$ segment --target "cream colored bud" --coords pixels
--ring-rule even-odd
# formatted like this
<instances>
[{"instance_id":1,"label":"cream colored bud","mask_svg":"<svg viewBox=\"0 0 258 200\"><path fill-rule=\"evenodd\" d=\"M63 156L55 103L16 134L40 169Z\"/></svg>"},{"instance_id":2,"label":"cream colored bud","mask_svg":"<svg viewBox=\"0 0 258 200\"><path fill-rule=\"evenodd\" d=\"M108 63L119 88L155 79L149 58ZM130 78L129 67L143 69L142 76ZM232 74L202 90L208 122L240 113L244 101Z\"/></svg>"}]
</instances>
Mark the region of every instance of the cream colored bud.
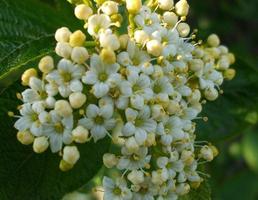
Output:
<instances>
[{"instance_id":1,"label":"cream colored bud","mask_svg":"<svg viewBox=\"0 0 258 200\"><path fill-rule=\"evenodd\" d=\"M31 68L27 70L22 74L21 78L22 82L22 85L27 86L29 85L30 79L32 77L37 77L37 71L33 68Z\"/></svg>"},{"instance_id":2,"label":"cream colored bud","mask_svg":"<svg viewBox=\"0 0 258 200\"><path fill-rule=\"evenodd\" d=\"M57 29L57 30L55 34L55 38L57 42L69 42L69 39L71 34L70 30L66 27L64 27Z\"/></svg>"},{"instance_id":3,"label":"cream colored bud","mask_svg":"<svg viewBox=\"0 0 258 200\"><path fill-rule=\"evenodd\" d=\"M108 168L112 168L117 165L118 161L118 158L113 154L107 153L105 154L104 154L103 158L103 162L106 167Z\"/></svg>"},{"instance_id":4,"label":"cream colored bud","mask_svg":"<svg viewBox=\"0 0 258 200\"><path fill-rule=\"evenodd\" d=\"M212 47L218 47L220 44L220 40L218 36L219 35L213 34L209 36L207 40L208 45Z\"/></svg>"},{"instance_id":5,"label":"cream colored bud","mask_svg":"<svg viewBox=\"0 0 258 200\"><path fill-rule=\"evenodd\" d=\"M18 132L17 135L17 140L21 143L25 145L27 145L32 144L34 140L34 136L28 131L21 131L23 132Z\"/></svg>"},{"instance_id":6,"label":"cream colored bud","mask_svg":"<svg viewBox=\"0 0 258 200\"><path fill-rule=\"evenodd\" d=\"M148 147L153 146L157 145L156 144L156 137L155 133L149 133L147 136L147 140L146 140L144 145Z\"/></svg>"},{"instance_id":7,"label":"cream colored bud","mask_svg":"<svg viewBox=\"0 0 258 200\"><path fill-rule=\"evenodd\" d=\"M202 147L199 154L199 157L204 159L205 160L209 161L209 162L213 160L214 158L213 152L211 148L208 146L206 145Z\"/></svg>"},{"instance_id":8,"label":"cream colored bud","mask_svg":"<svg viewBox=\"0 0 258 200\"><path fill-rule=\"evenodd\" d=\"M44 136L40 137L38 137L34 139L33 146L33 148L34 152L38 153L42 153L46 151L49 145L48 138Z\"/></svg>"},{"instance_id":9,"label":"cream colored bud","mask_svg":"<svg viewBox=\"0 0 258 200\"><path fill-rule=\"evenodd\" d=\"M174 4L174 0L158 0L159 8L161 8L163 10L171 10L173 8Z\"/></svg>"},{"instance_id":10,"label":"cream colored bud","mask_svg":"<svg viewBox=\"0 0 258 200\"><path fill-rule=\"evenodd\" d=\"M113 1L106 1L102 4L101 9L103 12L104 13L108 15L112 15L118 13L118 3L117 3Z\"/></svg>"},{"instance_id":11,"label":"cream colored bud","mask_svg":"<svg viewBox=\"0 0 258 200\"><path fill-rule=\"evenodd\" d=\"M136 185L140 184L144 182L144 175L142 171L136 170L134 170L130 172L127 176L128 180L130 181L135 185Z\"/></svg>"},{"instance_id":12,"label":"cream colored bud","mask_svg":"<svg viewBox=\"0 0 258 200\"><path fill-rule=\"evenodd\" d=\"M49 73L54 67L54 61L52 57L50 56L46 56L44 57L40 60L40 61L38 66L41 72L45 73Z\"/></svg>"},{"instance_id":13,"label":"cream colored bud","mask_svg":"<svg viewBox=\"0 0 258 200\"><path fill-rule=\"evenodd\" d=\"M88 6L84 4L79 4L81 5L77 5L75 8L74 13L77 18L81 20L86 20L93 14L93 10Z\"/></svg>"},{"instance_id":14,"label":"cream colored bud","mask_svg":"<svg viewBox=\"0 0 258 200\"><path fill-rule=\"evenodd\" d=\"M60 56L61 57L68 59L70 58L72 52L72 48L69 44L69 43L58 42L55 49L56 54Z\"/></svg>"},{"instance_id":15,"label":"cream colored bud","mask_svg":"<svg viewBox=\"0 0 258 200\"><path fill-rule=\"evenodd\" d=\"M109 33L102 33L104 34L100 34L99 40L101 48L102 47L108 49L112 49L114 51L119 49L120 47L120 43L118 38L115 34Z\"/></svg>"},{"instance_id":16,"label":"cream colored bud","mask_svg":"<svg viewBox=\"0 0 258 200\"><path fill-rule=\"evenodd\" d=\"M119 36L120 48L122 49L126 49L128 44L129 38L130 37L126 34L122 34L124 35Z\"/></svg>"},{"instance_id":17,"label":"cream colored bud","mask_svg":"<svg viewBox=\"0 0 258 200\"><path fill-rule=\"evenodd\" d=\"M176 12L179 16L187 16L189 11L189 7L190 8L188 3L187 0L179 0L181 1L177 2L175 6Z\"/></svg>"},{"instance_id":18,"label":"cream colored bud","mask_svg":"<svg viewBox=\"0 0 258 200\"><path fill-rule=\"evenodd\" d=\"M213 145L208 146L210 147L213 153L214 158L215 157L218 156L219 152L219 150L217 149L218 148Z\"/></svg>"},{"instance_id":19,"label":"cream colored bud","mask_svg":"<svg viewBox=\"0 0 258 200\"><path fill-rule=\"evenodd\" d=\"M140 0L126 0L126 7L129 13L132 14L137 14L140 10L142 6L142 1Z\"/></svg>"},{"instance_id":20,"label":"cream colored bud","mask_svg":"<svg viewBox=\"0 0 258 200\"><path fill-rule=\"evenodd\" d=\"M173 114L175 114L179 112L181 108L180 107L179 103L175 101L170 101L167 109L168 113L172 115Z\"/></svg>"},{"instance_id":21,"label":"cream colored bud","mask_svg":"<svg viewBox=\"0 0 258 200\"><path fill-rule=\"evenodd\" d=\"M129 152L133 152L131 153L138 151L139 147L138 143L136 141L135 137L131 137L127 139L125 143L125 145Z\"/></svg>"},{"instance_id":22,"label":"cream colored bud","mask_svg":"<svg viewBox=\"0 0 258 200\"><path fill-rule=\"evenodd\" d=\"M174 27L175 25L178 21L178 16L173 12L165 12L163 15L163 21L171 27Z\"/></svg>"},{"instance_id":23,"label":"cream colored bud","mask_svg":"<svg viewBox=\"0 0 258 200\"><path fill-rule=\"evenodd\" d=\"M78 143L84 143L88 141L89 131L82 126L77 126L72 132L73 140Z\"/></svg>"},{"instance_id":24,"label":"cream colored bud","mask_svg":"<svg viewBox=\"0 0 258 200\"><path fill-rule=\"evenodd\" d=\"M176 189L176 193L181 196L185 195L185 194L189 193L190 189L190 185L186 183L182 183L178 185L177 185Z\"/></svg>"},{"instance_id":25,"label":"cream colored bud","mask_svg":"<svg viewBox=\"0 0 258 200\"><path fill-rule=\"evenodd\" d=\"M83 47L74 47L71 54L71 59L76 63L81 64L85 63L86 60L88 60L89 56L87 49Z\"/></svg>"},{"instance_id":26,"label":"cream colored bud","mask_svg":"<svg viewBox=\"0 0 258 200\"><path fill-rule=\"evenodd\" d=\"M205 90L204 94L205 98L209 100L209 101L213 101L217 99L219 94L218 95L218 91L214 88L209 88Z\"/></svg>"},{"instance_id":27,"label":"cream colored bud","mask_svg":"<svg viewBox=\"0 0 258 200\"><path fill-rule=\"evenodd\" d=\"M65 146L63 150L63 160L68 163L68 164L73 165L79 160L80 156L80 154L77 147L75 146Z\"/></svg>"},{"instance_id":28,"label":"cream colored bud","mask_svg":"<svg viewBox=\"0 0 258 200\"><path fill-rule=\"evenodd\" d=\"M177 29L181 37L185 37L189 35L190 31L190 26L186 23L180 23L177 27Z\"/></svg>"},{"instance_id":29,"label":"cream colored bud","mask_svg":"<svg viewBox=\"0 0 258 200\"><path fill-rule=\"evenodd\" d=\"M236 72L235 69L228 69L224 72L224 76L226 78L224 79L231 80L236 76Z\"/></svg>"},{"instance_id":30,"label":"cream colored bud","mask_svg":"<svg viewBox=\"0 0 258 200\"><path fill-rule=\"evenodd\" d=\"M86 95L80 92L77 92L70 94L69 99L70 104L72 108L77 109L81 107L86 101Z\"/></svg>"},{"instance_id":31,"label":"cream colored bud","mask_svg":"<svg viewBox=\"0 0 258 200\"><path fill-rule=\"evenodd\" d=\"M55 107L56 108L54 108L58 115L59 114L61 116L66 117L70 116L72 113L73 112L71 107L69 103L67 102L69 101L63 100L58 100L57 102L56 100Z\"/></svg>"},{"instance_id":32,"label":"cream colored bud","mask_svg":"<svg viewBox=\"0 0 258 200\"><path fill-rule=\"evenodd\" d=\"M204 65L204 62L200 59L194 59L190 61L190 70L196 72L201 71L199 70L203 69Z\"/></svg>"},{"instance_id":33,"label":"cream colored bud","mask_svg":"<svg viewBox=\"0 0 258 200\"><path fill-rule=\"evenodd\" d=\"M75 32L71 34L69 42L72 47L79 46L83 46L86 39L86 37L84 33L82 31L78 30L76 31Z\"/></svg>"},{"instance_id":34,"label":"cream colored bud","mask_svg":"<svg viewBox=\"0 0 258 200\"><path fill-rule=\"evenodd\" d=\"M230 66L230 62L228 57L226 56L222 56L218 62L218 69L223 70L225 70L229 68Z\"/></svg>"},{"instance_id":35,"label":"cream colored bud","mask_svg":"<svg viewBox=\"0 0 258 200\"><path fill-rule=\"evenodd\" d=\"M142 45L147 44L145 43L149 40L149 36L145 31L141 30L136 30L134 33L134 38L136 42Z\"/></svg>"},{"instance_id":36,"label":"cream colored bud","mask_svg":"<svg viewBox=\"0 0 258 200\"><path fill-rule=\"evenodd\" d=\"M149 40L151 41L147 42L147 49L148 53L152 55L157 57L160 56L163 50L162 44L157 40Z\"/></svg>"},{"instance_id":37,"label":"cream colored bud","mask_svg":"<svg viewBox=\"0 0 258 200\"><path fill-rule=\"evenodd\" d=\"M73 167L74 166L70 164L63 160L61 160L59 166L60 170L64 172L71 170Z\"/></svg>"},{"instance_id":38,"label":"cream colored bud","mask_svg":"<svg viewBox=\"0 0 258 200\"><path fill-rule=\"evenodd\" d=\"M235 55L232 53L228 53L227 56L229 60L230 64L234 64L236 60Z\"/></svg>"},{"instance_id":39,"label":"cream colored bud","mask_svg":"<svg viewBox=\"0 0 258 200\"><path fill-rule=\"evenodd\" d=\"M116 61L116 55L114 51L110 49L104 49L106 48L102 49L102 52L101 50L100 56L103 61L104 62L108 64L114 64Z\"/></svg>"}]
</instances>

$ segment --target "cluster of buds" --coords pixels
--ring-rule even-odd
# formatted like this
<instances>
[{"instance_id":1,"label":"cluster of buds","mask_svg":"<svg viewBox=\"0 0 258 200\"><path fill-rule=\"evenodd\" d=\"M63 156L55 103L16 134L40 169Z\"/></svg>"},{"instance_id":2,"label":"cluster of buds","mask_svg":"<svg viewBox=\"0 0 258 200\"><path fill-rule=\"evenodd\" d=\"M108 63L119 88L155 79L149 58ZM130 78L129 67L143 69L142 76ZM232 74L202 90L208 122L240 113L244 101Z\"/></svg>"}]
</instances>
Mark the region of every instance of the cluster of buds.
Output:
<instances>
[{"instance_id":1,"label":"cluster of buds","mask_svg":"<svg viewBox=\"0 0 258 200\"><path fill-rule=\"evenodd\" d=\"M106 167L120 172L121 176L116 178L103 177L104 200L122 199L127 200L155 199L162 200L175 200L180 196L187 194L191 188L197 188L203 180L203 173L198 170L199 164L212 161L218 153L217 149L209 143L197 141L195 133L196 120L201 119L207 122L207 117L199 117L204 103L216 100L221 92L220 87L225 79L231 80L235 74L235 70L228 67L235 62L234 55L228 51L227 47L221 45L218 36L214 34L208 37L207 42L196 41L196 31L191 31L190 26L185 22L189 11L189 6L186 0L181 0L176 3L172 0L148 0L143 4L141 0L129 0L123 1L99 0L94 3L87 1L77 4L75 8L75 17L85 22L85 31L78 30L74 32L65 27L58 29L55 35L57 42L56 53L61 59L56 62L52 56L43 57L39 63L38 70L32 69L25 71L22 77L22 84L30 87L17 96L23 101L23 105L19 106L20 115L14 126L18 131L17 138L21 143L26 145L33 144L33 150L37 153L41 153L50 148L52 152L61 155L60 169L64 171L71 169L79 159L80 155L76 143L86 143L92 140L96 142L108 136L119 151L108 153L103 156L103 162Z\"/></svg>"}]
</instances>

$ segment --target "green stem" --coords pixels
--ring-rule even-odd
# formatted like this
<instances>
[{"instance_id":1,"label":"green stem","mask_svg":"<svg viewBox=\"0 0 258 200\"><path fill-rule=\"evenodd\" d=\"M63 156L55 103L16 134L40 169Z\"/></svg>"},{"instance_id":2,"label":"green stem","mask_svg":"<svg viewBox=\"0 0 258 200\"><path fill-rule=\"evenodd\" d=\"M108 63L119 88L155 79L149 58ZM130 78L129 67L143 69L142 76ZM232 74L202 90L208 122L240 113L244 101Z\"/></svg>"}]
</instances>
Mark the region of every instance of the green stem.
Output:
<instances>
[{"instance_id":1,"label":"green stem","mask_svg":"<svg viewBox=\"0 0 258 200\"><path fill-rule=\"evenodd\" d=\"M84 44L85 47L90 47L88 48L94 47L98 44L94 41L86 41Z\"/></svg>"}]
</instances>

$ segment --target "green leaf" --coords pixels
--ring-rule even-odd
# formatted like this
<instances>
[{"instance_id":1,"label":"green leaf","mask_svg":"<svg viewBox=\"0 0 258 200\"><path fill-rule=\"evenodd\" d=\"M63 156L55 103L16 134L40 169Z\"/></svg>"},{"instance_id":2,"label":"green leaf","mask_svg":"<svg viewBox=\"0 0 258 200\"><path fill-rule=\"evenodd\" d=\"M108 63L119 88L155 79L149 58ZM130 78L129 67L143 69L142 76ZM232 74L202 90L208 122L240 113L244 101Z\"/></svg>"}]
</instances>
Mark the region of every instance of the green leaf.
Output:
<instances>
[{"instance_id":1,"label":"green leaf","mask_svg":"<svg viewBox=\"0 0 258 200\"><path fill-rule=\"evenodd\" d=\"M92 142L87 144L79 145L80 156L81 158L72 170L67 172L61 172L59 169L59 162L61 157L48 151L48 152L41 154L35 154L33 151L31 146L25 146L19 143L16 138L16 131L13 127L14 119L7 117L7 110L15 110L17 104L15 91L17 91L17 85L13 85L0 96L0 139L1 143L0 148L0 200L7 200L13 199L18 200L59 200L65 194L79 188L91 179L98 171L102 165L102 155L109 150L109 139L102 140L97 143Z\"/></svg>"},{"instance_id":2,"label":"green leaf","mask_svg":"<svg viewBox=\"0 0 258 200\"><path fill-rule=\"evenodd\" d=\"M247 163L250 167L252 169L256 172L258 172L258 144L257 146L258 138L258 132L252 131L251 131L244 135L244 137L242 143L242 147L243 155Z\"/></svg>"},{"instance_id":3,"label":"green leaf","mask_svg":"<svg viewBox=\"0 0 258 200\"><path fill-rule=\"evenodd\" d=\"M211 200L211 189L207 180L205 180L198 189L192 189L190 193L185 196L184 196L178 199L181 200Z\"/></svg>"},{"instance_id":4,"label":"green leaf","mask_svg":"<svg viewBox=\"0 0 258 200\"><path fill-rule=\"evenodd\" d=\"M45 55L53 51L55 46L54 37L54 33L57 28L64 26L69 26L69 28L74 29L78 26L78 20L75 20L71 6L63 0L57 1L51 1L48 3L38 0L26 0L20 1L4 0L0 2L0 92L17 80L25 69L29 67L35 67L38 60Z\"/></svg>"}]
</instances>

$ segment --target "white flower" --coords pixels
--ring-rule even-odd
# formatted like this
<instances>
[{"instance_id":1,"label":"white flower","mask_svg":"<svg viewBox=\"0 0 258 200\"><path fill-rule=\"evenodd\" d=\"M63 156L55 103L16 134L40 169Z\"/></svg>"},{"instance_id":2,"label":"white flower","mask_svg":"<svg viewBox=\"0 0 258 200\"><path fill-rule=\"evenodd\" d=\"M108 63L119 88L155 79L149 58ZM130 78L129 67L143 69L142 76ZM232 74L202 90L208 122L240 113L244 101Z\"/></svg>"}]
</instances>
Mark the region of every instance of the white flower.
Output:
<instances>
[{"instance_id":1,"label":"white flower","mask_svg":"<svg viewBox=\"0 0 258 200\"><path fill-rule=\"evenodd\" d=\"M55 83L58 87L58 90L61 96L66 97L67 97L73 92L81 92L83 88L83 86L80 80L85 70L82 66L78 65L73 65L71 61L64 59L62 59L58 64L57 68L58 69L53 71L46 76L47 81Z\"/></svg>"},{"instance_id":2,"label":"white flower","mask_svg":"<svg viewBox=\"0 0 258 200\"><path fill-rule=\"evenodd\" d=\"M144 147L142 147L136 152L132 153L127 151L128 150L124 147L122 148L122 152L123 156L119 159L117 166L118 169L122 170L126 169L127 170L135 170L144 168L145 165L150 162L151 156L152 155L148 155L148 149Z\"/></svg>"},{"instance_id":3,"label":"white flower","mask_svg":"<svg viewBox=\"0 0 258 200\"><path fill-rule=\"evenodd\" d=\"M96 15L96 14L89 17L88 22L88 30L89 34L95 37L98 37L98 35L100 32L105 30L109 28L111 24L111 21L108 15L104 14L102 14Z\"/></svg>"},{"instance_id":4,"label":"white flower","mask_svg":"<svg viewBox=\"0 0 258 200\"><path fill-rule=\"evenodd\" d=\"M43 134L48 137L49 137L49 141L51 150L53 153L60 151L62 149L63 143L65 144L69 144L72 142L72 138L73 120L73 115L71 115L67 117L62 117L59 115L58 115L56 111L52 110L49 114L50 118L50 121L47 123L43 125Z\"/></svg>"},{"instance_id":5,"label":"white flower","mask_svg":"<svg viewBox=\"0 0 258 200\"><path fill-rule=\"evenodd\" d=\"M120 78L120 76L117 72L119 68L119 66L117 63L108 65L109 64L104 64L103 62L98 55L94 54L91 58L90 70L86 72L85 76L83 76L82 81L86 84L93 85L92 90L93 88L93 94L98 98L105 96L108 92L109 92L110 88L114 87L114 83L116 82L117 78Z\"/></svg>"},{"instance_id":6,"label":"white flower","mask_svg":"<svg viewBox=\"0 0 258 200\"><path fill-rule=\"evenodd\" d=\"M88 129L93 137L95 142L103 138L107 135L110 130L115 127L116 121L113 117L113 106L109 105L99 107L93 104L91 104L87 107L86 112L86 117L79 120L79 125L80 125Z\"/></svg>"},{"instance_id":7,"label":"white flower","mask_svg":"<svg viewBox=\"0 0 258 200\"><path fill-rule=\"evenodd\" d=\"M41 136L42 134L42 126L41 119L43 116L45 112L44 110L44 106L40 103L35 103L32 105L28 103L24 104L23 104L21 109L20 110L21 117L18 119L14 125L14 126L17 130L22 131L30 130L31 133L35 136Z\"/></svg>"},{"instance_id":8,"label":"white flower","mask_svg":"<svg viewBox=\"0 0 258 200\"><path fill-rule=\"evenodd\" d=\"M117 179L115 183L111 178L105 177L103 179L104 195L104 200L131 200L132 198L132 194L130 190L127 186L126 181L121 179Z\"/></svg>"},{"instance_id":9,"label":"white flower","mask_svg":"<svg viewBox=\"0 0 258 200\"><path fill-rule=\"evenodd\" d=\"M144 106L142 110L141 111L137 111L130 108L127 108L125 112L126 114L127 121L128 121L124 126L122 130L122 134L125 136L130 136L134 135L138 144L140 145L144 143L146 141L148 132L149 133L153 133L155 132L157 123L152 119L150 117L151 114L150 109L148 106ZM133 114L134 116L131 115Z\"/></svg>"}]
</instances>

